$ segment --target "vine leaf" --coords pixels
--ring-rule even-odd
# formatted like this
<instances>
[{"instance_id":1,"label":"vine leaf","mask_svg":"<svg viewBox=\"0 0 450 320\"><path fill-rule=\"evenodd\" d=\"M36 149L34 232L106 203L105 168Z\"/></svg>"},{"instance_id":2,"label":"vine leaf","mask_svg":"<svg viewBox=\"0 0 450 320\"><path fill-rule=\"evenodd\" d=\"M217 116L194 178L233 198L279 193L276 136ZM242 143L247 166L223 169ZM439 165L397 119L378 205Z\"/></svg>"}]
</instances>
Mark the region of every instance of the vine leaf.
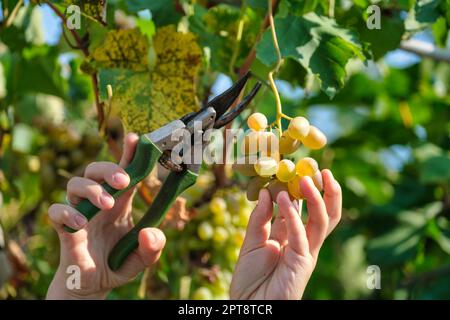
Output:
<instances>
[{"instance_id":1,"label":"vine leaf","mask_svg":"<svg viewBox=\"0 0 450 320\"><path fill-rule=\"evenodd\" d=\"M131 29L111 30L106 34L104 41L97 46L91 53L82 67L85 72L89 73L93 70L100 68L122 68L137 71L146 71L148 68L148 63L147 54L149 50L149 42L147 37L141 33L138 28Z\"/></svg>"},{"instance_id":2,"label":"vine leaf","mask_svg":"<svg viewBox=\"0 0 450 320\"><path fill-rule=\"evenodd\" d=\"M152 15L152 19L157 26L164 26L170 24L175 24L181 19L182 15L175 10L175 1L171 0L126 0L125 2L126 6L130 12L135 13L147 9L151 11Z\"/></svg>"},{"instance_id":3,"label":"vine leaf","mask_svg":"<svg viewBox=\"0 0 450 320\"><path fill-rule=\"evenodd\" d=\"M52 1L56 3L61 2L62 7L67 7L73 5L80 7L80 11L86 16L90 17L104 24L106 20L106 12L107 0L63 0L61 1Z\"/></svg>"},{"instance_id":4,"label":"vine leaf","mask_svg":"<svg viewBox=\"0 0 450 320\"><path fill-rule=\"evenodd\" d=\"M317 75L321 82L321 89L331 98L335 95L337 91L343 87L345 79L346 73L345 67L350 58L356 57L364 61L368 55L364 45L361 43L356 35L350 31L339 27L334 20L313 13L309 13L301 17L290 15L283 17L276 17L275 22L279 46L283 58L289 57L296 60L310 73ZM276 61L276 55L271 36L271 30L266 30L260 42L257 47L257 56L260 61L267 65L273 65Z\"/></svg>"},{"instance_id":5,"label":"vine leaf","mask_svg":"<svg viewBox=\"0 0 450 320\"><path fill-rule=\"evenodd\" d=\"M169 26L158 29L153 39L153 47L156 54L156 63L154 69L150 72L138 72L127 69L106 69L100 70L100 84L103 96L107 84L111 84L114 92L112 102L113 111L120 117L126 130L139 133L145 133L156 129L165 124L178 118L187 113L197 110L199 105L196 95L196 79L202 62L202 52L193 34L177 32L173 26Z\"/></svg>"}]
</instances>

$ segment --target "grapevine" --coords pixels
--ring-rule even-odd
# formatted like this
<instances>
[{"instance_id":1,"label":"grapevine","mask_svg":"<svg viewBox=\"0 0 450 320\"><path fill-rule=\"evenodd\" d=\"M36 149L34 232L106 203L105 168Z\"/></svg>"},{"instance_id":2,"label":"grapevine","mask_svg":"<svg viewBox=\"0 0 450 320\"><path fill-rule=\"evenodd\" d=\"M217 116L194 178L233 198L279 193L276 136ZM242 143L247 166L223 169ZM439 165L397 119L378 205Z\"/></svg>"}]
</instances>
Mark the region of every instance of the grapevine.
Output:
<instances>
[{"instance_id":1,"label":"grapevine","mask_svg":"<svg viewBox=\"0 0 450 320\"><path fill-rule=\"evenodd\" d=\"M309 149L316 150L323 148L328 140L321 130L310 124L306 117L298 116L293 118L283 113L281 99L274 78L283 63L282 57L278 42L272 8L272 0L268 0L268 12L271 35L277 58L276 66L268 73L269 83L275 98L276 118L273 122L269 124L265 115L258 112L251 114L246 121L250 131L244 138L241 144L241 151L245 156L245 164L238 163L233 167L239 172L247 176L253 177L248 184L247 193L247 198L252 201L257 200L259 190L266 187L272 195L272 200L276 202L276 197L280 191L287 191L293 200L303 199L303 194L300 188L301 177L310 176L318 190L322 192L323 186L322 179L318 164L313 158L308 157L300 159L295 165L290 159L282 159L283 156L294 153L302 144ZM290 122L287 129L283 131L282 117ZM249 155L259 155L255 163L250 163ZM271 131L274 126L277 130L278 136Z\"/></svg>"}]
</instances>

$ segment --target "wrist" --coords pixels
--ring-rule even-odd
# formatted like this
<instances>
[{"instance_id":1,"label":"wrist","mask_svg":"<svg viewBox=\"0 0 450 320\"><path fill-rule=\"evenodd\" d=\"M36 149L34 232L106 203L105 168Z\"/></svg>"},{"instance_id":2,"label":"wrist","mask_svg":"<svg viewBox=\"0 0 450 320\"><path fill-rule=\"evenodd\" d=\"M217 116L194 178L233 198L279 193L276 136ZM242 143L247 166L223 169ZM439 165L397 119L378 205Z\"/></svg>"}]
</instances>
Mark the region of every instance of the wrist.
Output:
<instances>
[{"instance_id":1,"label":"wrist","mask_svg":"<svg viewBox=\"0 0 450 320\"><path fill-rule=\"evenodd\" d=\"M105 299L109 291L104 291L92 292L81 287L80 288L74 287L69 283L70 279L69 278L71 275L61 271L62 270L58 269L49 287L46 298L48 300L101 300Z\"/></svg>"}]
</instances>

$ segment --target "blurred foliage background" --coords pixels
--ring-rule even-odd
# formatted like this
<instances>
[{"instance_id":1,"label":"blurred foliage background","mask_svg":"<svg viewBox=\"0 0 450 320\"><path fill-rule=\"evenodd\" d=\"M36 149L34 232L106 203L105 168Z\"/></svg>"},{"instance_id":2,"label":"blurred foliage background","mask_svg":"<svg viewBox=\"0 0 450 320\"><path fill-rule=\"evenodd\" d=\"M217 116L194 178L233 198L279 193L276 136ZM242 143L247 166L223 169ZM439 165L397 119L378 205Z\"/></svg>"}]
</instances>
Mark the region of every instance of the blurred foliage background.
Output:
<instances>
[{"instance_id":1,"label":"blurred foliage background","mask_svg":"<svg viewBox=\"0 0 450 320\"><path fill-rule=\"evenodd\" d=\"M197 109L200 104L224 89L247 70L252 70L256 78L265 82L276 57L268 29L267 0L190 0L168 1L158 0L44 1L0 0L0 224L0 299L43 299L58 264L58 241L46 215L50 203L64 201L66 183L71 176L81 175L88 162L100 160L117 161L123 136L122 121L129 130L143 131L178 117L177 113ZM450 50L448 44L450 5L448 0L347 1L309 0L273 1L278 38L284 61L276 82L282 97L284 112L290 115L305 115L328 136L329 144L324 150L310 153L323 168L330 168L343 187L344 207L342 222L325 243L315 272L305 293L306 299L450 299L450 117ZM176 202L163 225L168 241L160 262L131 283L112 292L110 299L177 299L181 298L226 299L231 276L253 204L245 200L245 179L224 166L205 167L198 183ZM160 170L143 183L134 204L136 219L145 212L165 173ZM276 110L273 93L266 86L250 107L274 119ZM366 285L368 265L378 265L381 270L381 290L369 290ZM76 23L68 8L72 3L81 7L80 28L73 31L63 25L61 18ZM366 10L373 3L380 9L380 29L369 29L365 23L372 13ZM234 126L244 126L249 111L236 120ZM113 98L108 98L106 84L112 84ZM295 156L305 156L307 151L301 149Z\"/></svg>"}]
</instances>

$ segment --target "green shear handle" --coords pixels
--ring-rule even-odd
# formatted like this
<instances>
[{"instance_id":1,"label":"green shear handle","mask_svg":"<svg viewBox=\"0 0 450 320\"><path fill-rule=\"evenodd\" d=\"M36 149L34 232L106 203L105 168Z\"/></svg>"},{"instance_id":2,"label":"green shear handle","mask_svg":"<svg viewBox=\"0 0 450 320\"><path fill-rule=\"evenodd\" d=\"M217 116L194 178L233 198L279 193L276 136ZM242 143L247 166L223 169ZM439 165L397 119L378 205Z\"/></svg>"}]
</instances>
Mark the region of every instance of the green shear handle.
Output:
<instances>
[{"instance_id":1,"label":"green shear handle","mask_svg":"<svg viewBox=\"0 0 450 320\"><path fill-rule=\"evenodd\" d=\"M161 189L153 201L152 204L144 216L116 245L113 249L109 257L109 267L114 271L118 270L130 253L138 247L138 235L140 230L144 228L158 226L162 221L166 213L175 199L185 190L194 184L198 176L198 174L186 169L180 172L171 172L164 183Z\"/></svg>"},{"instance_id":2,"label":"green shear handle","mask_svg":"<svg viewBox=\"0 0 450 320\"><path fill-rule=\"evenodd\" d=\"M101 185L115 200L119 197L149 175L156 162L163 152L146 136L142 135L138 142L133 160L125 169L130 178L130 183L125 189L118 190L105 183ZM80 203L76 205L75 209L85 216L89 220L97 214L101 210L95 206L88 200L84 199ZM72 233L78 231L65 226L65 230Z\"/></svg>"}]
</instances>

